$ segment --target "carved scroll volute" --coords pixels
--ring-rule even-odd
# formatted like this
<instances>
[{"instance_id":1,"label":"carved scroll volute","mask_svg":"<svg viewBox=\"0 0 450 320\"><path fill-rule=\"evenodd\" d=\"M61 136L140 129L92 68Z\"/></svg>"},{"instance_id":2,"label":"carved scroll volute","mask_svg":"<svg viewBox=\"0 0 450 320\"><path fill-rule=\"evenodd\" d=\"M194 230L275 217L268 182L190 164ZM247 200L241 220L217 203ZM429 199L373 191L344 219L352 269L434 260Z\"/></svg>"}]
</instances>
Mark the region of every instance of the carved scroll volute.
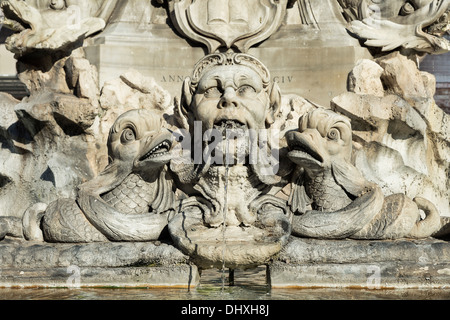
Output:
<instances>
[{"instance_id":1,"label":"carved scroll volute","mask_svg":"<svg viewBox=\"0 0 450 320\"><path fill-rule=\"evenodd\" d=\"M171 4L171 18L178 31L188 38L206 45L208 53L212 53L221 47L228 49L234 46L239 51L244 53L248 51L250 47L266 39L277 31L286 13L287 0L182 0Z\"/></svg>"}]
</instances>

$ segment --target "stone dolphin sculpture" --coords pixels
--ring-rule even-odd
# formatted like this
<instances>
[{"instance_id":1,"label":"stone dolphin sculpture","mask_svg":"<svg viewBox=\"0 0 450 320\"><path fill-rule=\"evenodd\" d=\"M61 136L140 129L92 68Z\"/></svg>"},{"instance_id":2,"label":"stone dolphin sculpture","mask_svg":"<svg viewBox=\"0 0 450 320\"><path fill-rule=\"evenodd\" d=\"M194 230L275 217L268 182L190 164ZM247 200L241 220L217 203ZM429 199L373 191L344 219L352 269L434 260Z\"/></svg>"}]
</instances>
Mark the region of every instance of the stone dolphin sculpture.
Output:
<instances>
[{"instance_id":1,"label":"stone dolphin sculpture","mask_svg":"<svg viewBox=\"0 0 450 320\"><path fill-rule=\"evenodd\" d=\"M357 168L350 163L352 148L352 132L350 122L347 118L332 111L318 108L300 117L298 131L289 131L286 136L290 151L288 156L298 167L301 173L294 185L289 201L292 211L297 214L293 217L292 231L294 235L318 238L337 239L341 238L372 239L422 238L430 236L440 228L440 216L434 205L425 199L418 197L412 200L402 194L395 194L385 198L379 186L366 180ZM426 219L421 219L419 208L426 212ZM312 210L306 209L311 204Z\"/></svg>"},{"instance_id":2,"label":"stone dolphin sculpture","mask_svg":"<svg viewBox=\"0 0 450 320\"><path fill-rule=\"evenodd\" d=\"M110 132L108 143L109 154L111 162L96 178L83 184L79 188L77 200L67 199L60 199L52 203L46 208L41 204L37 204L28 209L24 217L24 223L28 226L25 231L25 237L30 240L43 240L51 242L83 242L114 241L144 241L157 240L168 223L172 213L175 202L174 186L166 165L171 159L172 133L161 126L161 119L157 114L143 109L127 111L117 119ZM38 224L42 226L43 235L39 234Z\"/></svg>"}]
</instances>

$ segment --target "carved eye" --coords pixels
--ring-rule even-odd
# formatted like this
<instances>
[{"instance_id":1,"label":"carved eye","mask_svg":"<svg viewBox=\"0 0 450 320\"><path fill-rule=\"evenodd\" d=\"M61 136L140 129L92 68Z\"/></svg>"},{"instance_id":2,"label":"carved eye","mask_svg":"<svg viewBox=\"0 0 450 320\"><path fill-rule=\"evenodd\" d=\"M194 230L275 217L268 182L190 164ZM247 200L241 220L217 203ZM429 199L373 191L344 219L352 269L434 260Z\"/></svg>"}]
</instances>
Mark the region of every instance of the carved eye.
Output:
<instances>
[{"instance_id":1,"label":"carved eye","mask_svg":"<svg viewBox=\"0 0 450 320\"><path fill-rule=\"evenodd\" d=\"M132 142L136 140L136 136L134 131L130 128L127 128L123 130L121 137L121 142L122 144L126 144Z\"/></svg>"},{"instance_id":2,"label":"carved eye","mask_svg":"<svg viewBox=\"0 0 450 320\"><path fill-rule=\"evenodd\" d=\"M328 132L327 137L331 140L336 140L340 139L340 131L338 129L334 128L333 128Z\"/></svg>"},{"instance_id":3,"label":"carved eye","mask_svg":"<svg viewBox=\"0 0 450 320\"><path fill-rule=\"evenodd\" d=\"M248 85L243 85L245 86L241 86L238 90L238 95L243 96L248 95L246 94L251 94L256 92L256 90L252 87Z\"/></svg>"},{"instance_id":4,"label":"carved eye","mask_svg":"<svg viewBox=\"0 0 450 320\"><path fill-rule=\"evenodd\" d=\"M406 16L412 14L415 10L415 8L412 3L408 1L403 6L400 11L400 15L402 16Z\"/></svg>"},{"instance_id":5,"label":"carved eye","mask_svg":"<svg viewBox=\"0 0 450 320\"><path fill-rule=\"evenodd\" d=\"M64 0L52 0L50 3L50 8L54 10L60 10L64 9L66 5Z\"/></svg>"},{"instance_id":6,"label":"carved eye","mask_svg":"<svg viewBox=\"0 0 450 320\"><path fill-rule=\"evenodd\" d=\"M221 95L221 93L218 87L209 87L205 92L205 97L209 98L220 97Z\"/></svg>"}]
</instances>

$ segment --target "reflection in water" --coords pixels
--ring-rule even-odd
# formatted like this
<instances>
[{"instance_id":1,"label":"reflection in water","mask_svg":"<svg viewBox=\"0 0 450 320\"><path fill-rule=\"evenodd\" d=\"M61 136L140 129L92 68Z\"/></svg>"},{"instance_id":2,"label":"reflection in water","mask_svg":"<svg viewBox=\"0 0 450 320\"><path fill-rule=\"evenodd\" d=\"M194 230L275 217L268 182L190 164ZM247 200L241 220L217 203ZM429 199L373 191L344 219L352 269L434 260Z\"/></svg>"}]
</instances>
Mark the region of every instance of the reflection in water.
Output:
<instances>
[{"instance_id":1,"label":"reflection in water","mask_svg":"<svg viewBox=\"0 0 450 320\"><path fill-rule=\"evenodd\" d=\"M145 289L124 289L102 288L90 289L86 288L76 289L0 289L0 300L385 300L394 299L423 300L450 300L450 289L408 289L386 290L342 289L338 288L318 289L269 289L266 284L265 266L255 269L244 271L236 269L235 274L234 286L228 286L222 291L222 275L220 270L203 270L200 285L190 290L186 289Z\"/></svg>"}]
</instances>

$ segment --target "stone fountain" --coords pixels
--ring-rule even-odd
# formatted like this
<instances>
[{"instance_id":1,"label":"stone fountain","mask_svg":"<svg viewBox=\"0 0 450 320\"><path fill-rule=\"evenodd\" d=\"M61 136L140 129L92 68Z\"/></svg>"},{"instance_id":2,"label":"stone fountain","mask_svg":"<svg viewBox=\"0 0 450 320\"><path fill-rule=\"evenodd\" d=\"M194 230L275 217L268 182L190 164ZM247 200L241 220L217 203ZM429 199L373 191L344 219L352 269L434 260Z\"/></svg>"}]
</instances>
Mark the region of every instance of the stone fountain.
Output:
<instances>
[{"instance_id":1,"label":"stone fountain","mask_svg":"<svg viewBox=\"0 0 450 320\"><path fill-rule=\"evenodd\" d=\"M433 75L418 69L424 56L449 52L449 0L406 1L284 0L216 1L212 0L104 1L63 0L59 1L2 0L3 26L13 31L5 47L16 55L18 76L31 93L20 101L5 93L0 93L0 159L0 287L54 286L191 287L198 285L202 270L213 268L234 270L266 266L271 287L438 287L450 286L449 202L450 118L434 101L436 81Z\"/></svg>"}]
</instances>

